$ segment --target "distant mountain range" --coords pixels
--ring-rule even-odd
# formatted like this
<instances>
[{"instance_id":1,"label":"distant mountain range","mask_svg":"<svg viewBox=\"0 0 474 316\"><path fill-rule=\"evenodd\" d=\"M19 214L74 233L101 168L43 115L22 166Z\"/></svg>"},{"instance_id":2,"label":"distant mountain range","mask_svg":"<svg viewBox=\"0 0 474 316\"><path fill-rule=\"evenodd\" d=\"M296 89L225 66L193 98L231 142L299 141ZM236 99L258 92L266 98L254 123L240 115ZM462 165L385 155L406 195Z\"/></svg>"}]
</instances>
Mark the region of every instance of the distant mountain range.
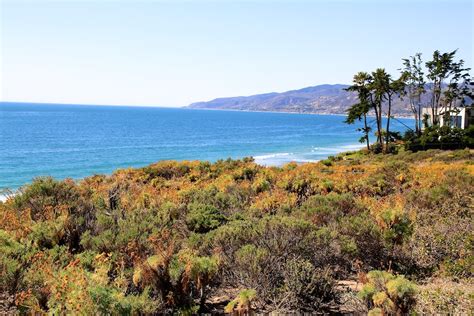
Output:
<instances>
[{"instance_id":1,"label":"distant mountain range","mask_svg":"<svg viewBox=\"0 0 474 316\"><path fill-rule=\"evenodd\" d=\"M353 93L343 90L349 85L339 84L324 84L296 90L278 93L274 92L270 93L246 96L219 98L209 101L192 103L187 107L198 109L221 109L251 111L267 111L324 114L346 114L346 110L352 105L357 102L357 96ZM392 111L393 115L400 116L412 116L408 102L398 99L394 103Z\"/></svg>"}]
</instances>

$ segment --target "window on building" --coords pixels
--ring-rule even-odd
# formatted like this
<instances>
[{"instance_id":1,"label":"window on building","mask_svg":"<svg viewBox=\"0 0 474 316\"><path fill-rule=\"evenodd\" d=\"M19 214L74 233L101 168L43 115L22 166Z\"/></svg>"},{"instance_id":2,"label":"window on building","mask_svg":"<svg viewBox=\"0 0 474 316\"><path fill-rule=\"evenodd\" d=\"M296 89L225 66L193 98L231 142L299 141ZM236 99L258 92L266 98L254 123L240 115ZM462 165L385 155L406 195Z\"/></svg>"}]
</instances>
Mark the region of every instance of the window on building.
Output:
<instances>
[{"instance_id":1,"label":"window on building","mask_svg":"<svg viewBox=\"0 0 474 316\"><path fill-rule=\"evenodd\" d=\"M462 124L461 126L462 120L462 116L451 116L451 127L454 127L461 128Z\"/></svg>"},{"instance_id":2,"label":"window on building","mask_svg":"<svg viewBox=\"0 0 474 316\"><path fill-rule=\"evenodd\" d=\"M473 125L474 125L474 110L471 109L470 111L466 111L466 115L468 115L467 122L467 126L464 127L467 127Z\"/></svg>"}]
</instances>

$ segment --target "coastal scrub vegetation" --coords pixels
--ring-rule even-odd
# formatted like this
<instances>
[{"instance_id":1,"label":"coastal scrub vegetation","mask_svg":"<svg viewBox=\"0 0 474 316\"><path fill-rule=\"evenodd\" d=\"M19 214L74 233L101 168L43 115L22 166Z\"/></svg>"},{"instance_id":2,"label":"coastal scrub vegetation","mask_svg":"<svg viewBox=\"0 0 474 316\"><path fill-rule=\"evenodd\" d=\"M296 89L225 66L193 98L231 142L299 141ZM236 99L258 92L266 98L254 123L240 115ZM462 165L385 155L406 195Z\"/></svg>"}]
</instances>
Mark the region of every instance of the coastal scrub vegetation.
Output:
<instances>
[{"instance_id":1,"label":"coastal scrub vegetation","mask_svg":"<svg viewBox=\"0 0 474 316\"><path fill-rule=\"evenodd\" d=\"M118 170L109 176L95 175L79 181L38 178L0 205L0 288L4 304L20 313L83 314L135 314L223 312L239 315L254 311L263 312L368 312L372 314L441 313L461 313L473 310L474 245L473 212L474 175L473 152L468 150L411 152L402 150L396 155L381 155L364 151L342 154L322 162L299 165L292 163L279 167L260 167L250 158L212 163L196 161L185 162L163 161L143 168Z\"/></svg>"}]
</instances>

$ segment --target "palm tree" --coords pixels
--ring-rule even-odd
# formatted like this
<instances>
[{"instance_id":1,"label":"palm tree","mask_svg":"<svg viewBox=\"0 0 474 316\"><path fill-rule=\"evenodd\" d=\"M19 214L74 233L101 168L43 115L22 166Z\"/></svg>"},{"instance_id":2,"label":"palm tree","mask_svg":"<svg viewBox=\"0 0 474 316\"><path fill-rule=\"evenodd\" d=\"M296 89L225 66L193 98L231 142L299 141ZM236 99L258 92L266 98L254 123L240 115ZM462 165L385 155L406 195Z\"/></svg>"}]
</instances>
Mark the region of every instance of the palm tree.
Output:
<instances>
[{"instance_id":1,"label":"palm tree","mask_svg":"<svg viewBox=\"0 0 474 316\"><path fill-rule=\"evenodd\" d=\"M367 114L371 107L371 103L372 96L370 91L369 86L372 80L371 76L365 72L359 72L354 76L353 81L354 84L344 90L348 91L352 91L358 94L359 103L352 105L348 110L348 115L344 123L353 124L356 120L360 121L363 117L364 126L361 130L365 135L359 140L362 142L366 142L367 149L370 150L370 144L369 135L371 128L367 124Z\"/></svg>"},{"instance_id":2,"label":"palm tree","mask_svg":"<svg viewBox=\"0 0 474 316\"><path fill-rule=\"evenodd\" d=\"M373 92L373 98L374 102L373 107L375 112L377 125L377 141L383 149L382 121L382 107L383 103L387 100L389 96L391 77L385 70L384 68L377 68L372 74L373 79L370 85L370 87ZM391 108L391 100L389 100L389 108Z\"/></svg>"}]
</instances>

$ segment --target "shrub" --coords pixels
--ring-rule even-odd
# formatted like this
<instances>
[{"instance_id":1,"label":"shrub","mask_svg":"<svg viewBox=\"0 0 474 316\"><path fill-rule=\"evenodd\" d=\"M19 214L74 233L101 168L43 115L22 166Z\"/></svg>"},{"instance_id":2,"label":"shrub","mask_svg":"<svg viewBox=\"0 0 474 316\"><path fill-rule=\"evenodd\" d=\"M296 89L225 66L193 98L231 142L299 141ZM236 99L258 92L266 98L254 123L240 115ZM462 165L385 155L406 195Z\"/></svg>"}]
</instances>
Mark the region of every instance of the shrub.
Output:
<instances>
[{"instance_id":1,"label":"shrub","mask_svg":"<svg viewBox=\"0 0 474 316\"><path fill-rule=\"evenodd\" d=\"M287 214L291 212L293 208L297 203L297 196L293 193L289 193L280 189L277 189L272 191L266 191L261 193L256 200L250 207L249 209L255 216L259 216L281 214Z\"/></svg>"},{"instance_id":2,"label":"shrub","mask_svg":"<svg viewBox=\"0 0 474 316\"><path fill-rule=\"evenodd\" d=\"M404 314L409 313L413 309L415 302L416 288L415 284L406 279L403 275L396 276L388 272L375 270L367 273L367 281L359 293L359 297L366 301L371 312L376 315L382 310L382 314Z\"/></svg>"},{"instance_id":3,"label":"shrub","mask_svg":"<svg viewBox=\"0 0 474 316\"><path fill-rule=\"evenodd\" d=\"M215 229L225 222L225 217L220 213L218 209L211 205L202 204L198 203L193 203L188 206L189 211L186 217L186 223L189 229L195 232L200 233L205 233L211 230Z\"/></svg>"},{"instance_id":4,"label":"shrub","mask_svg":"<svg viewBox=\"0 0 474 316\"><path fill-rule=\"evenodd\" d=\"M0 230L0 254L1 252L0 261L0 290L10 292L14 292L18 286L19 276L22 271L23 267L22 253L24 252L24 247L18 242L9 236L4 230Z\"/></svg>"},{"instance_id":5,"label":"shrub","mask_svg":"<svg viewBox=\"0 0 474 316\"><path fill-rule=\"evenodd\" d=\"M62 205L67 206L70 202L75 201L80 197L73 181L57 181L50 177L41 177L36 179L30 184L25 186L20 189L20 194L16 195L14 199L14 204L17 209L27 208L31 209L31 215L34 220L45 220L50 219L54 216L61 213L58 207ZM52 212L47 212L47 207L50 207Z\"/></svg>"},{"instance_id":6,"label":"shrub","mask_svg":"<svg viewBox=\"0 0 474 316\"><path fill-rule=\"evenodd\" d=\"M332 192L326 195L314 195L310 197L301 205L299 209L303 214L303 216L318 224L326 224L335 221L348 214L357 212L358 206L355 202L353 196L349 194L339 194Z\"/></svg>"},{"instance_id":7,"label":"shrub","mask_svg":"<svg viewBox=\"0 0 474 316\"><path fill-rule=\"evenodd\" d=\"M271 184L269 180L265 177L260 177L256 179L255 180L252 185L252 188L257 194L262 192L267 191L271 188Z\"/></svg>"},{"instance_id":8,"label":"shrub","mask_svg":"<svg viewBox=\"0 0 474 316\"><path fill-rule=\"evenodd\" d=\"M382 231L368 212L364 212L355 216L348 216L341 218L337 226L338 235L343 236L353 241L356 246L355 250L350 257L352 259L362 263L365 269L370 269L379 268L387 261L388 253L384 240Z\"/></svg>"},{"instance_id":9,"label":"shrub","mask_svg":"<svg viewBox=\"0 0 474 316\"><path fill-rule=\"evenodd\" d=\"M394 187L389 181L386 175L380 172L376 172L378 173L372 174L366 178L359 179L354 183L349 185L355 194L365 196L365 195L370 196L386 196L393 193Z\"/></svg>"},{"instance_id":10,"label":"shrub","mask_svg":"<svg viewBox=\"0 0 474 316\"><path fill-rule=\"evenodd\" d=\"M158 301L150 299L150 292L148 288L142 293L138 295L125 295L116 289L111 287L98 286L92 287L88 290L97 313L103 315L111 314L116 315L132 315L141 313L150 314L156 311L160 307L161 303Z\"/></svg>"},{"instance_id":11,"label":"shrub","mask_svg":"<svg viewBox=\"0 0 474 316\"><path fill-rule=\"evenodd\" d=\"M333 161L329 159L323 159L325 160L321 160L320 163L323 164L323 165L328 167L333 166Z\"/></svg>"},{"instance_id":12,"label":"shrub","mask_svg":"<svg viewBox=\"0 0 474 316\"><path fill-rule=\"evenodd\" d=\"M189 252L185 252L182 254L178 254L179 260L183 263L185 268L182 280L184 290L188 289L187 281L191 281L200 294L199 297L201 312L204 306L207 295L208 287L211 284L217 273L219 268L219 261L217 257L197 256Z\"/></svg>"},{"instance_id":13,"label":"shrub","mask_svg":"<svg viewBox=\"0 0 474 316\"><path fill-rule=\"evenodd\" d=\"M189 249L184 249L174 254L172 247L166 251L154 255L149 257L143 262L135 267L133 275L133 283L137 286L144 288L149 286L153 288L161 294L161 299L168 308L192 308L194 304L193 298L198 298L202 309L207 295L208 287L212 282L219 269L219 261L217 257L198 256Z\"/></svg>"},{"instance_id":14,"label":"shrub","mask_svg":"<svg viewBox=\"0 0 474 316\"><path fill-rule=\"evenodd\" d=\"M410 237L413 231L413 227L412 222L409 217L407 213L402 210L398 208L392 209L387 209L381 212L379 216L381 221L384 237L390 246L399 245L401 244Z\"/></svg>"},{"instance_id":15,"label":"shrub","mask_svg":"<svg viewBox=\"0 0 474 316\"><path fill-rule=\"evenodd\" d=\"M161 161L163 162L156 163L142 169L147 176L149 180L159 177L169 180L175 177L182 177L189 173L191 169L186 163L179 163L175 161Z\"/></svg>"},{"instance_id":16,"label":"shrub","mask_svg":"<svg viewBox=\"0 0 474 316\"><path fill-rule=\"evenodd\" d=\"M247 289L239 292L238 296L227 304L224 310L225 313L230 313L239 315L251 313L252 311L251 303L255 300L256 296L256 291L253 289Z\"/></svg>"},{"instance_id":17,"label":"shrub","mask_svg":"<svg viewBox=\"0 0 474 316\"><path fill-rule=\"evenodd\" d=\"M267 259L269 255L268 250L262 248L258 248L252 244L248 244L243 246L235 252L235 265L237 269L241 276L247 279L257 281L264 271L267 263Z\"/></svg>"},{"instance_id":18,"label":"shrub","mask_svg":"<svg viewBox=\"0 0 474 316\"><path fill-rule=\"evenodd\" d=\"M53 226L58 226L60 221L62 226L60 239L54 242L68 245L72 252L76 252L80 250L80 240L82 233L93 225L94 217L92 203L83 197L82 193L76 184L71 180L57 181L50 177L35 179L32 184L27 185L19 190L20 194L16 195L14 201L14 207L20 210L28 209L32 220L37 222L50 221L57 221ZM51 223L46 223L43 228L51 231L53 228Z\"/></svg>"},{"instance_id":19,"label":"shrub","mask_svg":"<svg viewBox=\"0 0 474 316\"><path fill-rule=\"evenodd\" d=\"M430 149L452 149L473 148L473 130L472 126L469 128L464 130L459 128L453 127L453 128L446 126L439 127L438 125L433 127L428 127L424 129L421 135L416 135L412 133L406 133L404 138L405 142L405 147L407 150L416 151Z\"/></svg>"},{"instance_id":20,"label":"shrub","mask_svg":"<svg viewBox=\"0 0 474 316\"><path fill-rule=\"evenodd\" d=\"M329 269L316 269L308 260L293 259L287 262L284 273L284 293L282 296L281 306L285 306L291 310L306 311L328 311L331 304L336 302L337 297L337 293L335 289L335 281L333 280Z\"/></svg>"}]
</instances>

